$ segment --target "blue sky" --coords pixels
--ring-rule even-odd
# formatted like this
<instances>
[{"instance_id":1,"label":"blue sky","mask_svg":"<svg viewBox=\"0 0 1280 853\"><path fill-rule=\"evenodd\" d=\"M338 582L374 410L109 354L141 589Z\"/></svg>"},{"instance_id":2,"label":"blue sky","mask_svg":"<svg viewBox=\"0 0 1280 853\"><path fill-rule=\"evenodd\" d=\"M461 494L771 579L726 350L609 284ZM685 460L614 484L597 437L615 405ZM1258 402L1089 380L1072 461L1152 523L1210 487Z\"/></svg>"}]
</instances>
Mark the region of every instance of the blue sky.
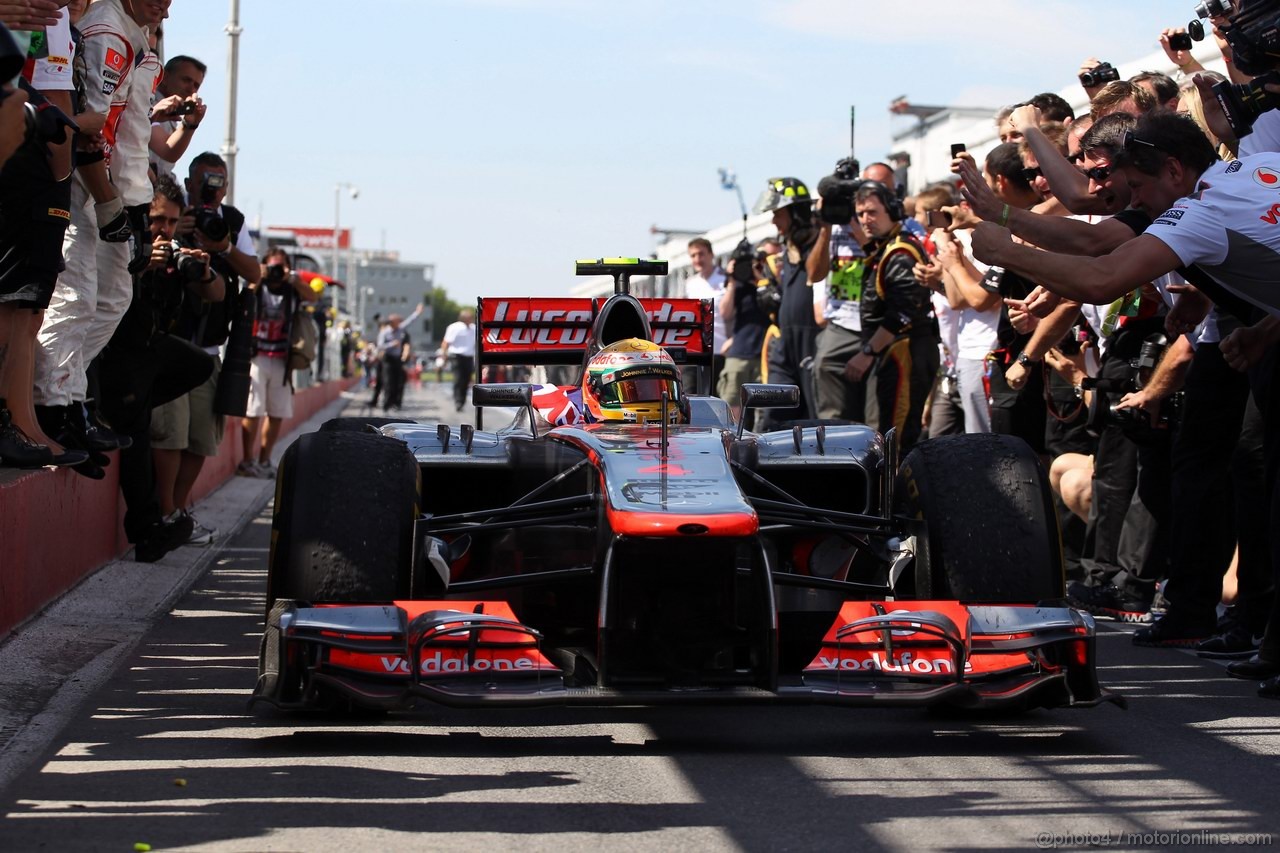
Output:
<instances>
[{"instance_id":1,"label":"blue sky","mask_svg":"<svg viewBox=\"0 0 1280 853\"><path fill-rule=\"evenodd\" d=\"M848 107L858 108L858 154L864 163L888 153L894 122L886 107L899 94L917 103L996 106L1069 84L1084 56L1123 62L1157 49L1158 32L1192 18L1192 3L1145 0L917 0L909 4L860 0L440 0L243 0L236 201L252 221L261 213L264 224L331 226L335 183L355 183L361 197L342 201L342 224L354 227L357 246L398 250L405 259L435 263L437 280L457 302L483 295L563 295L573 283L572 260L585 256L648 254L654 246L649 227L705 229L737 217L735 196L719 188L717 168L735 168L749 205L770 175L793 174L814 185L848 149ZM227 1L174 0L166 30L166 52L194 54L211 66L201 93L211 108L191 153L222 146L226 125Z\"/></svg>"}]
</instances>

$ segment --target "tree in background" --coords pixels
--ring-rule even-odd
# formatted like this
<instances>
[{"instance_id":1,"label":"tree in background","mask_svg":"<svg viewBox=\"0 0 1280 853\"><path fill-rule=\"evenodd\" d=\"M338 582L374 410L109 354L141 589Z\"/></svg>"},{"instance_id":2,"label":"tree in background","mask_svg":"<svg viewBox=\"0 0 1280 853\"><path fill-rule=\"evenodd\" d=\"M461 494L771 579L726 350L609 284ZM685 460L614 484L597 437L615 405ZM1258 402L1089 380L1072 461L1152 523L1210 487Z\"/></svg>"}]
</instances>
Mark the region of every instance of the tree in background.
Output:
<instances>
[{"instance_id":1,"label":"tree in background","mask_svg":"<svg viewBox=\"0 0 1280 853\"><path fill-rule=\"evenodd\" d=\"M449 299L446 289L436 284L431 294L432 316L431 340L436 341L441 341L448 326L457 320L462 306Z\"/></svg>"}]
</instances>

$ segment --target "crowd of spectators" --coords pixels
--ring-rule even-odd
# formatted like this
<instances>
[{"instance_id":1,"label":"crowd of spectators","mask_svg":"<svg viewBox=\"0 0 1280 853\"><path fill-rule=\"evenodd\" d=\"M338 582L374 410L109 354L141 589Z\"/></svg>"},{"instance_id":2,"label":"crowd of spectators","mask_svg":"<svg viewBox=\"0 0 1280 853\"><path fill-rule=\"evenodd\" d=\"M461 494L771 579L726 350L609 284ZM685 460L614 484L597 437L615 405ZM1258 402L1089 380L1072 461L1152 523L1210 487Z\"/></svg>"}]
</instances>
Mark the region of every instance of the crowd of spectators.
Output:
<instances>
[{"instance_id":1,"label":"crowd of spectators","mask_svg":"<svg viewBox=\"0 0 1280 853\"><path fill-rule=\"evenodd\" d=\"M1266 109L1280 88L1273 84L1243 99L1261 113L1250 129L1229 120L1209 88L1227 79L1204 70L1186 47L1186 31L1169 28L1159 38L1181 81L1150 71L1125 80L1092 58L1079 70L1091 109L1079 117L1061 96L1044 92L1000 111L993 119L1000 143L979 160L954 145L952 177L907 197L893 166L877 163L848 175L852 206L814 197L798 177L770 179L755 212L772 212L779 240L761 244L752 284L735 284L700 237L687 246L697 274L687 296L715 290L717 350L728 356L719 394L736 407L736 384L757 379L799 385L802 405L794 411L771 410L763 427L816 418L860 422L896 432L904 452L918 441L959 432L1018 435L1040 454L1057 497L1068 569L1068 599L1098 616L1138 624L1133 640L1138 645L1193 648L1205 656L1231 659L1230 675L1263 681L1261 695L1280 696L1280 624L1274 596L1274 572L1280 569L1280 375L1280 247L1275 186L1280 186L1280 113ZM1209 21L1235 85L1251 83L1232 47L1267 57L1232 20L1220 16ZM759 310L778 289L782 296L776 311Z\"/></svg>"},{"instance_id":2,"label":"crowd of spectators","mask_svg":"<svg viewBox=\"0 0 1280 853\"><path fill-rule=\"evenodd\" d=\"M195 57L172 53L166 62L163 28L172 0L25 0L0 6L0 142L0 464L9 468L64 467L91 479L105 478L107 465L117 464L126 510L124 526L137 560L150 562L182 544L209 544L217 534L192 515L192 489L206 461L219 453L227 416L243 417L245 460L237 474L271 478L270 453L292 405L292 371L315 355L295 341L316 315L305 312L323 289L289 269L289 256L277 251L260 260L241 212L225 202L229 169L220 155L206 151L191 158L184 176L174 172L178 161L192 152L208 109L199 94L207 66Z\"/></svg>"}]
</instances>

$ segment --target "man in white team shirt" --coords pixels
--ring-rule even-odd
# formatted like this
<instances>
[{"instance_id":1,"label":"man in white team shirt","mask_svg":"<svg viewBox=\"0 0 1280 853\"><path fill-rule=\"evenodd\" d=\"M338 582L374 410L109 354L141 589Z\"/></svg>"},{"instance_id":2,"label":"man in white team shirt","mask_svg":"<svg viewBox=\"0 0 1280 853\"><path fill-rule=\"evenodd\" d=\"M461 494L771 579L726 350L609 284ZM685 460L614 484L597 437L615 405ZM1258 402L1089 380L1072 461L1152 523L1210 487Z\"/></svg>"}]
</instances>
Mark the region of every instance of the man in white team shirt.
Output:
<instances>
[{"instance_id":1,"label":"man in white team shirt","mask_svg":"<svg viewBox=\"0 0 1280 853\"><path fill-rule=\"evenodd\" d=\"M459 319L447 327L442 341L442 355L447 358L452 358L454 374L453 391L456 410L460 412L465 406L474 368L475 340L474 309L465 308L460 311Z\"/></svg>"},{"instance_id":2,"label":"man in white team shirt","mask_svg":"<svg viewBox=\"0 0 1280 853\"><path fill-rule=\"evenodd\" d=\"M103 159L94 162L92 154L80 157L72 187L71 220L64 243L65 269L57 284L38 336L35 369L35 400L44 430L57 440L97 452L121 445L119 438L85 420L84 404L89 390L85 370L110 339L133 298L127 239L144 222L142 215L131 230L124 211L129 207L144 213L154 194L148 173L148 143L150 135L150 97L162 66L147 46L147 28L158 26L167 16L171 0L97 0L78 23L84 38L87 110L75 118L85 136L101 133Z\"/></svg>"},{"instance_id":3,"label":"man in white team shirt","mask_svg":"<svg viewBox=\"0 0 1280 853\"><path fill-rule=\"evenodd\" d=\"M1114 298L1133 287L1184 267L1208 277L1207 287L1223 289L1255 306L1264 318L1223 338L1220 351L1231 366L1249 372L1254 395L1264 418L1266 441L1266 493L1270 495L1269 524L1273 570L1280 562L1280 477L1276 477L1280 452L1280 385L1275 367L1280 346L1280 153L1264 153L1227 163L1218 162L1210 142L1190 118L1166 113L1142 117L1112 164L1124 173L1135 205L1156 218L1144 234L1100 258L1084 258L1046 253L1012 243L1006 230L986 223L975 231L975 253L987 262L1030 273L1045 287L1060 296L1098 304ZM1258 677L1280 677L1280 622L1274 613L1251 674ZM1211 303L1205 293L1186 293L1170 315L1170 327L1188 333L1203 319ZM1280 696L1280 686L1273 683L1264 695Z\"/></svg>"},{"instance_id":4,"label":"man in white team shirt","mask_svg":"<svg viewBox=\"0 0 1280 853\"><path fill-rule=\"evenodd\" d=\"M698 237L688 242L688 254L695 273L685 281L685 294L688 299L712 299L713 315L713 362L711 384L713 391L719 387L719 382L724 363L724 349L728 339L725 322L720 310L720 303L726 288L726 275L716 262L711 243L706 238Z\"/></svg>"}]
</instances>

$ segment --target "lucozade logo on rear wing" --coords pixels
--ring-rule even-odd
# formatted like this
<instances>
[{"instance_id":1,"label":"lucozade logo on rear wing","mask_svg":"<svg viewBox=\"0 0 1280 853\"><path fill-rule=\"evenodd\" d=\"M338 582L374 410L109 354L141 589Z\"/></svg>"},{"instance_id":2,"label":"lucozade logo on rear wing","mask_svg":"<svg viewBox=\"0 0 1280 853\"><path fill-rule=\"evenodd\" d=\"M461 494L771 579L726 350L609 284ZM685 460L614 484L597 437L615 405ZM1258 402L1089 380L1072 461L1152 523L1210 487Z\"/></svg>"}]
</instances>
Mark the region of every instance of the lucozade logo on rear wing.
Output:
<instances>
[{"instance_id":1,"label":"lucozade logo on rear wing","mask_svg":"<svg viewBox=\"0 0 1280 853\"><path fill-rule=\"evenodd\" d=\"M580 349L586 345L592 323L605 299L594 299L545 297L541 298L481 299L480 322L483 346L487 352L542 352L559 349ZM679 347L691 354L708 353L712 316L709 300L652 298L640 300L652 326L654 342L663 347Z\"/></svg>"}]
</instances>

